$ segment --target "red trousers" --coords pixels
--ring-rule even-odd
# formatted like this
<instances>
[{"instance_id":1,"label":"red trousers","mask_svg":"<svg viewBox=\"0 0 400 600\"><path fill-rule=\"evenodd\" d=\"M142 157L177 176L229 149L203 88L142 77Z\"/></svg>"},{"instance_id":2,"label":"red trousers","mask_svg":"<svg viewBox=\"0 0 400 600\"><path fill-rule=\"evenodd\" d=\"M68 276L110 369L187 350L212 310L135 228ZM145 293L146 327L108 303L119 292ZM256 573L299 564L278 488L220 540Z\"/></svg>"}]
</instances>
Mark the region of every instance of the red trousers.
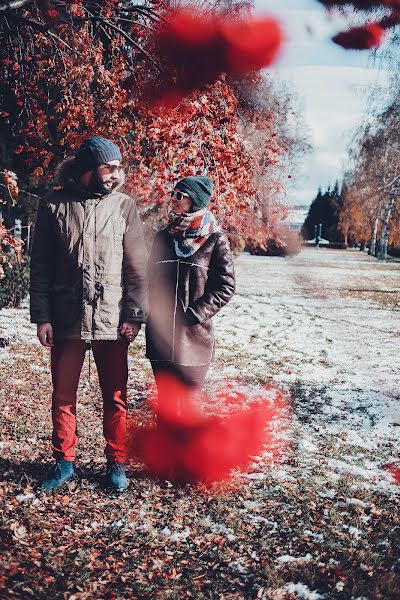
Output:
<instances>
[{"instance_id":1,"label":"red trousers","mask_svg":"<svg viewBox=\"0 0 400 600\"><path fill-rule=\"evenodd\" d=\"M109 462L124 462L126 458L127 392L128 367L127 362L128 343L121 341L97 340L91 342L93 354L98 373L103 400L103 430L106 443L105 454ZM53 387L52 410L53 432L52 436L53 454L56 459L74 460L76 454L75 449L77 441L76 408L76 401L78 385L87 347L84 341L67 341L55 344L51 351L51 367Z\"/></svg>"}]
</instances>

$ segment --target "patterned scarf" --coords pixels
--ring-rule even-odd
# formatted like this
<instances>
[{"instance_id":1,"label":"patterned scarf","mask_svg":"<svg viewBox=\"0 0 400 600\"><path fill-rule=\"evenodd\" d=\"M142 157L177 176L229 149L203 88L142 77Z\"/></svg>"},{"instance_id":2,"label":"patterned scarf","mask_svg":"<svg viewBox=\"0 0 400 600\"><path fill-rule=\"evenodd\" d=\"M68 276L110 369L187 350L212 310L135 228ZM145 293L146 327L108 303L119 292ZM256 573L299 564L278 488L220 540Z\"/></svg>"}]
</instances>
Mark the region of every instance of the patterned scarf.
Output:
<instances>
[{"instance_id":1,"label":"patterned scarf","mask_svg":"<svg viewBox=\"0 0 400 600\"><path fill-rule=\"evenodd\" d=\"M179 214L170 212L167 230L173 236L175 245L175 252L178 257L185 258L193 255L205 242L212 233L222 231L214 216L208 209L203 209L192 213L183 213Z\"/></svg>"}]
</instances>

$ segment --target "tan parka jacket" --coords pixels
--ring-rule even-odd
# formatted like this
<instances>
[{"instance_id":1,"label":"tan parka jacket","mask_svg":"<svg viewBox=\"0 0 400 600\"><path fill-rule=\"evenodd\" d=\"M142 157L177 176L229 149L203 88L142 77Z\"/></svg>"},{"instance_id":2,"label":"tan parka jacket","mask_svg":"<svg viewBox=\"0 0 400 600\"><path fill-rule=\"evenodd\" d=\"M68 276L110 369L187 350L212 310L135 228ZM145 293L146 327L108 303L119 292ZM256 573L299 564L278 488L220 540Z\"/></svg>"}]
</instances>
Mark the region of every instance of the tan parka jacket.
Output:
<instances>
[{"instance_id":1,"label":"tan parka jacket","mask_svg":"<svg viewBox=\"0 0 400 600\"><path fill-rule=\"evenodd\" d=\"M61 189L52 191L39 205L33 238L31 254L30 309L32 323L51 322L55 342L68 339L99 340L113 340L120 339L118 328L122 322L145 323L147 318L148 306L146 272L146 254L142 226L135 202L128 196L117 190L105 196L91 194L75 184L64 175ZM67 162L64 169L68 172L71 167Z\"/></svg>"}]
</instances>

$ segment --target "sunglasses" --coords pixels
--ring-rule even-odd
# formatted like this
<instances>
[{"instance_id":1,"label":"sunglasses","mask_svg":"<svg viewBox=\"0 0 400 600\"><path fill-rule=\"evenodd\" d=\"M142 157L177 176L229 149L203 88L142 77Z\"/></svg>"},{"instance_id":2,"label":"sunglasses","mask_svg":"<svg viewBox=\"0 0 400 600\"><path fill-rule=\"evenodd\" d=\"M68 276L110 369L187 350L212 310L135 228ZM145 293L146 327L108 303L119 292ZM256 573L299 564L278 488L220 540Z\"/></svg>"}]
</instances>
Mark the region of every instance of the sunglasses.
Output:
<instances>
[{"instance_id":1,"label":"sunglasses","mask_svg":"<svg viewBox=\"0 0 400 600\"><path fill-rule=\"evenodd\" d=\"M174 189L171 193L171 198L174 199L175 199L180 202L186 198L190 198L189 194L179 191L178 191Z\"/></svg>"},{"instance_id":2,"label":"sunglasses","mask_svg":"<svg viewBox=\"0 0 400 600\"><path fill-rule=\"evenodd\" d=\"M99 166L98 168L102 171L110 174L114 174L120 171L121 170L123 170L123 165L111 165L106 163L104 164Z\"/></svg>"}]
</instances>

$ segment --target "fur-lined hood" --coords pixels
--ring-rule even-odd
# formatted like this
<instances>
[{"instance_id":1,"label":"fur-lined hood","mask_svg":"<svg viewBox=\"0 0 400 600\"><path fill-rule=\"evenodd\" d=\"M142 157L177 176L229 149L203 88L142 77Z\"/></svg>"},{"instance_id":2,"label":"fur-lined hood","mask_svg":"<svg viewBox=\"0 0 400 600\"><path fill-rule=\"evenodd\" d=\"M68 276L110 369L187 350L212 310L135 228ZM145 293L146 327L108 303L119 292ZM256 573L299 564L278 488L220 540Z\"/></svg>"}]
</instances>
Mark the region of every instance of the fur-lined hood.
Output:
<instances>
[{"instance_id":1,"label":"fur-lined hood","mask_svg":"<svg viewBox=\"0 0 400 600\"><path fill-rule=\"evenodd\" d=\"M83 192L86 190L79 183L79 179L81 172L79 171L74 157L68 157L62 161L56 166L55 173L55 184L65 188L71 189ZM116 188L111 191L115 192L120 190L125 182L125 173L122 171L121 181Z\"/></svg>"}]
</instances>

